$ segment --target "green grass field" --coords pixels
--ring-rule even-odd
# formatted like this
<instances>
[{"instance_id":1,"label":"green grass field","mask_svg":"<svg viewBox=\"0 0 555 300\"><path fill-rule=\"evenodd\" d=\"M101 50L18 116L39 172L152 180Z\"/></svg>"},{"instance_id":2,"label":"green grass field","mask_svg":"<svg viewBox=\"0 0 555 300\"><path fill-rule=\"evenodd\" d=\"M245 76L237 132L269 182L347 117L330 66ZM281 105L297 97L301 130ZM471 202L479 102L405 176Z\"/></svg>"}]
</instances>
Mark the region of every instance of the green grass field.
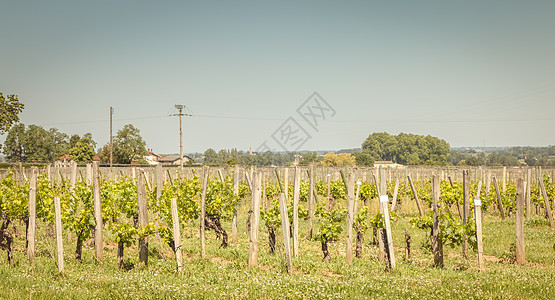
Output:
<instances>
[{"instance_id":1,"label":"green grass field","mask_svg":"<svg viewBox=\"0 0 555 300\"><path fill-rule=\"evenodd\" d=\"M294 271L292 275L286 273L283 244L278 235L278 246L276 255L269 254L266 227L261 223L258 268L247 268L248 237L245 231L245 220L243 211L239 223L239 241L225 249L220 249L214 233L207 232L207 258L199 258L198 221L183 230L184 273L176 274L173 252L154 237L150 238L149 263L147 267L137 267L138 253L136 245L126 249L125 256L129 266L134 265L127 272L116 269L116 244L109 231L105 231L105 258L103 264L94 263L94 250L88 241L83 251L83 262L77 262L74 258L75 239L69 241L65 232L65 274L58 274L55 258L55 239L45 235L44 227L39 227L36 262L33 267L27 266L25 246L24 227L20 225L14 254L17 265L9 268L4 251L0 259L0 299L156 299L175 298L212 299L217 298L278 299L301 299L406 298L423 299L427 298L526 299L555 299L555 249L555 230L549 228L541 217L535 216L526 223L526 265L510 264L511 246L514 242L514 219L501 220L497 215L487 215L484 219L484 237L485 271L478 272L476 266L476 253L472 252L469 260L462 258L460 248L445 247L445 269L432 268L433 255L422 245L427 238L428 232L410 226L409 219L415 215L400 213L400 218L392 224L397 267L391 272L384 272L384 264L377 261L377 249L369 244L371 231L367 232L362 258L355 258L352 266L345 265L345 241L341 240L331 245L332 262L323 263L320 242L307 240L306 222L301 222L300 257L293 259ZM412 236L412 256L410 261L404 260L404 231L407 227ZM225 221L223 226L231 233L231 222ZM416 211L411 207L402 207L407 210Z\"/></svg>"}]
</instances>

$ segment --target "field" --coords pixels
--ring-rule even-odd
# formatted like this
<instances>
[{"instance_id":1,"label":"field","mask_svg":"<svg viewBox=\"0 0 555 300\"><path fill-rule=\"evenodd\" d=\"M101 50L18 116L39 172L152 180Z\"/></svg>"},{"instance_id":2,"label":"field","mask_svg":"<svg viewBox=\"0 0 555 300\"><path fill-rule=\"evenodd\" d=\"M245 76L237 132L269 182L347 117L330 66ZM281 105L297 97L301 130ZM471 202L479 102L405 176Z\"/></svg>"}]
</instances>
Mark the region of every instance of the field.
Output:
<instances>
[{"instance_id":1,"label":"field","mask_svg":"<svg viewBox=\"0 0 555 300\"><path fill-rule=\"evenodd\" d=\"M14 266L9 266L4 254L0 260L0 299L49 299L58 298L101 299L220 298L274 299L401 298L452 298L555 299L555 289L552 284L555 279L555 232L543 216L534 214L525 223L526 251L526 263L514 264L515 222L514 216L501 220L499 213L491 209L484 214L483 223L485 266L479 273L476 264L476 252L471 249L468 259L462 257L460 246L445 246L445 268L434 267L433 255L426 243L429 231L413 227L409 221L418 215L415 203L410 197L402 197L402 205L391 225L397 266L392 270L386 272L384 262L378 261L378 248L372 244L372 229L366 231L362 257L354 258L352 266L345 263L345 223L338 239L329 243L331 258L330 262L322 262L321 241L307 239L307 221L301 220L299 229L300 237L299 256L293 259L293 273L287 274L281 228L277 232L276 254L269 254L267 229L261 220L259 239L258 266L248 268L249 238L245 229L250 195L242 203L239 213L238 240L223 249L213 230L206 233L206 258L200 258L199 219L188 220L182 230L184 271L177 274L174 251L154 234L149 236L149 255L148 266L139 266L137 243L125 248L125 269L118 270L116 256L118 245L114 233L104 228L104 261L100 264L95 261L92 240L85 241L81 262L74 258L76 237L69 238L64 230L64 272L60 275L56 262L56 242L45 221L38 220L35 264L31 267L27 263L25 236L25 225L17 220L14 244ZM411 233L411 258L405 259L405 227ZM377 198L368 203L371 213L377 213L379 209ZM232 226L231 219L222 219L223 228L229 233ZM324 202L326 198L319 195L317 201ZM320 222L315 218L315 233ZM300 202L301 207L307 208L307 202Z\"/></svg>"}]
</instances>

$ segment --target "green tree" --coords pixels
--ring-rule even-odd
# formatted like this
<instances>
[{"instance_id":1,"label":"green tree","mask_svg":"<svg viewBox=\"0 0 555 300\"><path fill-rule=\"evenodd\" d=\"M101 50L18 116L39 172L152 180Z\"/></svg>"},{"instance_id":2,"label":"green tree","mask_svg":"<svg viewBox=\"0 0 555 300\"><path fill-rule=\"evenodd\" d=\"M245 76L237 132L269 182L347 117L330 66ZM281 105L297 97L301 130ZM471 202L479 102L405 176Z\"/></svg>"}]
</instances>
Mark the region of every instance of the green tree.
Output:
<instances>
[{"instance_id":1,"label":"green tree","mask_svg":"<svg viewBox=\"0 0 555 300\"><path fill-rule=\"evenodd\" d=\"M120 164L130 164L141 159L147 153L146 148L146 143L140 135L140 130L130 124L126 124L121 130L119 130L113 140L113 163ZM102 162L109 162L110 152L110 146L108 142L102 149L100 156Z\"/></svg>"},{"instance_id":2,"label":"green tree","mask_svg":"<svg viewBox=\"0 0 555 300\"><path fill-rule=\"evenodd\" d=\"M2 149L4 153L9 161L18 161L20 162L24 161L25 155L25 124L15 124L9 131Z\"/></svg>"},{"instance_id":3,"label":"green tree","mask_svg":"<svg viewBox=\"0 0 555 300\"><path fill-rule=\"evenodd\" d=\"M204 152L204 164L211 165L217 165L219 164L218 159L218 155L214 149L210 148Z\"/></svg>"},{"instance_id":4,"label":"green tree","mask_svg":"<svg viewBox=\"0 0 555 300\"><path fill-rule=\"evenodd\" d=\"M374 162L374 160L370 154L362 152L357 152L359 153L354 153L356 165L361 166L373 166Z\"/></svg>"},{"instance_id":5,"label":"green tree","mask_svg":"<svg viewBox=\"0 0 555 300\"><path fill-rule=\"evenodd\" d=\"M2 135L8 131L11 127L15 123L19 122L19 115L22 111L24 107L24 104L20 103L18 99L17 95L8 95L4 96L2 92L0 92L0 135Z\"/></svg>"},{"instance_id":6,"label":"green tree","mask_svg":"<svg viewBox=\"0 0 555 300\"><path fill-rule=\"evenodd\" d=\"M431 165L445 165L447 162L447 156L450 150L449 144L445 141L436 137L401 133L396 136L383 132L381 133L373 133L363 142L362 146L363 152L369 155L376 160L390 160L398 163L412 165L422 164Z\"/></svg>"},{"instance_id":7,"label":"green tree","mask_svg":"<svg viewBox=\"0 0 555 300\"><path fill-rule=\"evenodd\" d=\"M88 137L84 137L79 139L73 147L69 150L69 154L72 160L81 163L85 163L92 162L93 158L95 154L94 147L94 142Z\"/></svg>"}]
</instances>

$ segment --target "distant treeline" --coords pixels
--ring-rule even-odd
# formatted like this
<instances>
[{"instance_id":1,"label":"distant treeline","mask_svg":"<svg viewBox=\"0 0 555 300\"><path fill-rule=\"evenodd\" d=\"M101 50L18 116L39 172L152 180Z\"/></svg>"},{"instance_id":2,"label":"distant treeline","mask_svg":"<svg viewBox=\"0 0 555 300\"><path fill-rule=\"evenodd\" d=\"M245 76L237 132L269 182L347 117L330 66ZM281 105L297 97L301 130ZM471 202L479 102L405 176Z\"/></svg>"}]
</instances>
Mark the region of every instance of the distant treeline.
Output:
<instances>
[{"instance_id":1,"label":"distant treeline","mask_svg":"<svg viewBox=\"0 0 555 300\"><path fill-rule=\"evenodd\" d=\"M469 150L459 151L451 150L447 158L448 165L488 166L518 166L523 165L534 166L555 167L555 146L549 146L545 147L512 147L501 150L488 152L477 150Z\"/></svg>"}]
</instances>

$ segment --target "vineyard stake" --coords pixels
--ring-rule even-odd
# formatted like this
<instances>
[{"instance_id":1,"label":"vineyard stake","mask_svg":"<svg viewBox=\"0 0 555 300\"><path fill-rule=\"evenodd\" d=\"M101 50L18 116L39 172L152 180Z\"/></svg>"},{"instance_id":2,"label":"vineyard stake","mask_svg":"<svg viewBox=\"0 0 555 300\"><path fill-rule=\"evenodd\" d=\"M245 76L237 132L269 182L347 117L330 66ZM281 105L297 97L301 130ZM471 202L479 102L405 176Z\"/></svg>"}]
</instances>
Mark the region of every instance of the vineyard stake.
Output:
<instances>
[{"instance_id":1,"label":"vineyard stake","mask_svg":"<svg viewBox=\"0 0 555 300\"><path fill-rule=\"evenodd\" d=\"M293 195L293 214L292 219L293 217L292 224L293 228L292 233L293 234L292 239L293 257L298 257L299 253L299 223L298 214L300 195L300 191L301 171L298 166L295 166L294 180Z\"/></svg>"},{"instance_id":2,"label":"vineyard stake","mask_svg":"<svg viewBox=\"0 0 555 300\"><path fill-rule=\"evenodd\" d=\"M28 261L29 265L33 265L35 256L35 243L36 221L36 202L37 180L37 167L31 167L29 197L28 206L29 216L29 220L27 236L27 251Z\"/></svg>"},{"instance_id":3,"label":"vineyard stake","mask_svg":"<svg viewBox=\"0 0 555 300\"><path fill-rule=\"evenodd\" d=\"M183 272L182 255L182 251L181 238L177 206L177 202L176 198L171 198L172 221L173 229L174 247L178 272Z\"/></svg>"},{"instance_id":4,"label":"vineyard stake","mask_svg":"<svg viewBox=\"0 0 555 300\"><path fill-rule=\"evenodd\" d=\"M525 256L525 244L524 221L524 196L523 179L518 177L517 184L516 207L515 235L516 241L515 245L516 251L516 263L523 263L526 261Z\"/></svg>"},{"instance_id":5,"label":"vineyard stake","mask_svg":"<svg viewBox=\"0 0 555 300\"><path fill-rule=\"evenodd\" d=\"M546 192L545 186L543 181L539 178L538 177L538 182L541 190L544 201L544 205L545 211L546 216L549 221L550 225L551 228L555 228L552 212L551 213L550 201Z\"/></svg>"},{"instance_id":6,"label":"vineyard stake","mask_svg":"<svg viewBox=\"0 0 555 300\"><path fill-rule=\"evenodd\" d=\"M329 172L327 175L326 181L327 179L327 210L330 211L331 211L332 207L331 192L331 175Z\"/></svg>"},{"instance_id":7,"label":"vineyard stake","mask_svg":"<svg viewBox=\"0 0 555 300\"><path fill-rule=\"evenodd\" d=\"M481 206L481 202L480 195L481 191L482 181L480 180L478 184L478 188L474 202L475 225L476 231L477 250L478 254L478 270L483 271L484 260L483 255L482 231L482 225Z\"/></svg>"},{"instance_id":8,"label":"vineyard stake","mask_svg":"<svg viewBox=\"0 0 555 300\"><path fill-rule=\"evenodd\" d=\"M347 176L349 177L346 181L343 172L341 172L342 177L346 186L347 196L347 218L346 223L347 221L346 228L347 233L346 250L346 262L348 265L352 265L353 255L353 247L352 243L353 237L353 230L354 208L354 200L355 196L354 194L355 184L355 180L353 172L349 172Z\"/></svg>"},{"instance_id":9,"label":"vineyard stake","mask_svg":"<svg viewBox=\"0 0 555 300\"><path fill-rule=\"evenodd\" d=\"M468 221L469 211L470 186L469 170L468 172L468 170L463 170L463 217L462 222L464 226ZM468 258L468 237L464 234L464 239L462 245L462 254L464 258Z\"/></svg>"},{"instance_id":10,"label":"vineyard stake","mask_svg":"<svg viewBox=\"0 0 555 300\"><path fill-rule=\"evenodd\" d=\"M237 203L235 206L233 214L232 227L232 243L236 243L237 241L237 237L238 215L238 210L240 206L240 201L237 201ZM239 167L235 166L234 170L233 179L233 195L238 198L239 186Z\"/></svg>"},{"instance_id":11,"label":"vineyard stake","mask_svg":"<svg viewBox=\"0 0 555 300\"><path fill-rule=\"evenodd\" d=\"M310 166L309 177L309 187L308 208L308 239L312 239L314 211L314 166L313 165Z\"/></svg>"},{"instance_id":12,"label":"vineyard stake","mask_svg":"<svg viewBox=\"0 0 555 300\"><path fill-rule=\"evenodd\" d=\"M411 175L407 175L407 178L415 199L419 212L420 217L424 216L424 213L419 200L416 189L410 176Z\"/></svg>"},{"instance_id":13,"label":"vineyard stake","mask_svg":"<svg viewBox=\"0 0 555 300\"><path fill-rule=\"evenodd\" d=\"M492 179L493 181L495 190L496 190L497 199L498 203L498 208L501 214L502 220L506 219L505 218L504 206L503 205L501 196L498 184L497 179L494 175Z\"/></svg>"},{"instance_id":14,"label":"vineyard stake","mask_svg":"<svg viewBox=\"0 0 555 300\"><path fill-rule=\"evenodd\" d=\"M291 275L293 270L290 244L289 245L290 239L290 233L288 216L286 200L284 193L281 193L279 196L280 209L282 226L283 238L285 255L287 271Z\"/></svg>"},{"instance_id":15,"label":"vineyard stake","mask_svg":"<svg viewBox=\"0 0 555 300\"><path fill-rule=\"evenodd\" d=\"M392 202L392 206L391 211L394 212L395 212L397 203L398 192L399 186L399 182L398 178L396 178L396 182L394 190Z\"/></svg>"},{"instance_id":16,"label":"vineyard stake","mask_svg":"<svg viewBox=\"0 0 555 300\"><path fill-rule=\"evenodd\" d=\"M432 201L433 221L432 234L431 238L432 242L432 247L434 255L434 266L442 268L444 267L443 246L442 241L440 237L441 232L439 220L438 202L439 202L441 194L440 193L440 183L439 179L436 175L432 175Z\"/></svg>"},{"instance_id":17,"label":"vineyard stake","mask_svg":"<svg viewBox=\"0 0 555 300\"><path fill-rule=\"evenodd\" d=\"M390 220L388 206L389 200L387 194L387 184L385 176L385 170L382 168L380 168L380 183L381 187L380 190L382 194L380 194L380 207L384 218L385 228L387 240L387 245L385 245L386 250L387 248L388 256L390 263L391 269L394 269L396 265L393 244Z\"/></svg>"},{"instance_id":18,"label":"vineyard stake","mask_svg":"<svg viewBox=\"0 0 555 300\"><path fill-rule=\"evenodd\" d=\"M147 179L145 172L140 168L137 178L137 188L138 210L138 223L139 227L148 225L147 195L145 184L145 179ZM148 266L148 237L139 237L139 265Z\"/></svg>"},{"instance_id":19,"label":"vineyard stake","mask_svg":"<svg viewBox=\"0 0 555 300\"><path fill-rule=\"evenodd\" d=\"M200 219L200 248L201 256L202 258L206 257L205 240L205 215L206 217L205 209L208 180L209 171L209 167L207 166L203 168L203 180L201 201L200 205L201 210Z\"/></svg>"},{"instance_id":20,"label":"vineyard stake","mask_svg":"<svg viewBox=\"0 0 555 300\"><path fill-rule=\"evenodd\" d=\"M64 272L64 263L63 250L62 229L61 216L60 197L54 197L55 220L56 240L56 244L57 262L59 274Z\"/></svg>"},{"instance_id":21,"label":"vineyard stake","mask_svg":"<svg viewBox=\"0 0 555 300\"><path fill-rule=\"evenodd\" d=\"M502 178L502 189L504 195L506 192L506 181L507 171L507 167L505 166L503 167Z\"/></svg>"},{"instance_id":22,"label":"vineyard stake","mask_svg":"<svg viewBox=\"0 0 555 300\"><path fill-rule=\"evenodd\" d=\"M92 172L93 194L94 207L95 227L94 234L95 254L95 258L98 264L103 262L103 234L102 230L103 226L102 213L101 199L100 190L100 183L99 162L94 162L92 166Z\"/></svg>"},{"instance_id":23,"label":"vineyard stake","mask_svg":"<svg viewBox=\"0 0 555 300\"><path fill-rule=\"evenodd\" d=\"M531 170L532 169L528 168L527 172L527 176L526 195L526 217L528 220L531 216L531 191L532 179Z\"/></svg>"},{"instance_id":24,"label":"vineyard stake","mask_svg":"<svg viewBox=\"0 0 555 300\"><path fill-rule=\"evenodd\" d=\"M261 189L261 185L262 173L258 172L253 173L253 181L254 187L251 206L252 212L251 216L250 237L249 244L248 267L254 267L257 265L258 249L258 237L259 229L260 211Z\"/></svg>"}]
</instances>

